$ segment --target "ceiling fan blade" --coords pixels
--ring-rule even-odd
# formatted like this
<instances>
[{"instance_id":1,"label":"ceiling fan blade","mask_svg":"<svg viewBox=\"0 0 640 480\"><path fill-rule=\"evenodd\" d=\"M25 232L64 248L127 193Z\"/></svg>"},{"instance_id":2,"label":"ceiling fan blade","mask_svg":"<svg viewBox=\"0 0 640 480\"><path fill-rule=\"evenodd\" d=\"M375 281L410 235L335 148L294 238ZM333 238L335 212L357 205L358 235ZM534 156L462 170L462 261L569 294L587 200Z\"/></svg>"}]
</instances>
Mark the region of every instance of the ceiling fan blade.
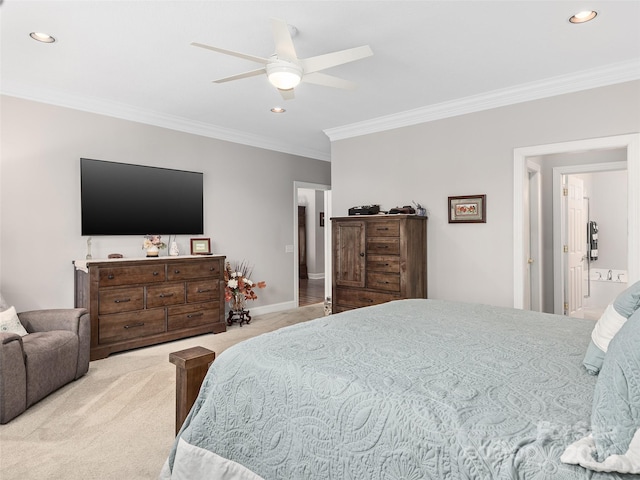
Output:
<instances>
[{"instance_id":1,"label":"ceiling fan blade","mask_svg":"<svg viewBox=\"0 0 640 480\"><path fill-rule=\"evenodd\" d=\"M242 73L226 77L212 81L215 83L223 83L244 78L246 78L261 75L266 73L266 68L261 68L259 69Z\"/></svg>"},{"instance_id":2,"label":"ceiling fan blade","mask_svg":"<svg viewBox=\"0 0 640 480\"><path fill-rule=\"evenodd\" d=\"M368 57L373 55L371 48L367 45L358 47L321 55L300 60L305 73L310 73L315 72Z\"/></svg>"},{"instance_id":3,"label":"ceiling fan blade","mask_svg":"<svg viewBox=\"0 0 640 480\"><path fill-rule=\"evenodd\" d=\"M333 76L317 72L305 74L302 79L303 82L325 86L350 90L353 90L357 88L357 84L354 82L346 80Z\"/></svg>"},{"instance_id":4,"label":"ceiling fan blade","mask_svg":"<svg viewBox=\"0 0 640 480\"><path fill-rule=\"evenodd\" d=\"M289 29L288 25L284 20L273 18L271 20L276 52L279 59L293 61L297 60L297 57Z\"/></svg>"},{"instance_id":5,"label":"ceiling fan blade","mask_svg":"<svg viewBox=\"0 0 640 480\"><path fill-rule=\"evenodd\" d=\"M291 100L295 98L294 91L293 87L292 89L285 90L279 89L278 90L284 100Z\"/></svg>"},{"instance_id":6,"label":"ceiling fan blade","mask_svg":"<svg viewBox=\"0 0 640 480\"><path fill-rule=\"evenodd\" d=\"M264 58L242 53L237 52L221 48L195 42L192 42L191 45L206 49L225 54L245 59L251 61L263 64L269 63L269 59Z\"/></svg>"}]
</instances>

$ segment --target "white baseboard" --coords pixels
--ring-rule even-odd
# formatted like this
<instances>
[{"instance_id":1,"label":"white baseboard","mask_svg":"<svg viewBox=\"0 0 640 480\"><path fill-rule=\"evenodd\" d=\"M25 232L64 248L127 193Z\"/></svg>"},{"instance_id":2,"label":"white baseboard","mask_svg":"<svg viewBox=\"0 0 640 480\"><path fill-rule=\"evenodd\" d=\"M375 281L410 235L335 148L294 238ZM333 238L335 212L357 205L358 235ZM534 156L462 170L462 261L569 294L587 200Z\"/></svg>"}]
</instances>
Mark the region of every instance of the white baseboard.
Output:
<instances>
[{"instance_id":1,"label":"white baseboard","mask_svg":"<svg viewBox=\"0 0 640 480\"><path fill-rule=\"evenodd\" d=\"M294 301L280 303L262 306L253 308L249 305L248 306L252 316L257 315L265 314L287 310L292 309L297 307Z\"/></svg>"}]
</instances>

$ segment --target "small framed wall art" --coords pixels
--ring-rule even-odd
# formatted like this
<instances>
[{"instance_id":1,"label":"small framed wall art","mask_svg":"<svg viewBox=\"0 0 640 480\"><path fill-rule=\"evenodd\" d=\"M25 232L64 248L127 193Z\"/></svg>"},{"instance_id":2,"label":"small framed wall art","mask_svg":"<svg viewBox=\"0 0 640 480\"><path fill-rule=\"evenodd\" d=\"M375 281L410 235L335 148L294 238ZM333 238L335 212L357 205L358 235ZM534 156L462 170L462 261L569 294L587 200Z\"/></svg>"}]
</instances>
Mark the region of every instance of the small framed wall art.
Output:
<instances>
[{"instance_id":1,"label":"small framed wall art","mask_svg":"<svg viewBox=\"0 0 640 480\"><path fill-rule=\"evenodd\" d=\"M486 195L471 195L469 196L454 196L448 197L448 207L449 211L448 218L449 223L486 223Z\"/></svg>"},{"instance_id":2,"label":"small framed wall art","mask_svg":"<svg viewBox=\"0 0 640 480\"><path fill-rule=\"evenodd\" d=\"M211 255L211 245L210 238L193 238L190 240L191 250L191 255Z\"/></svg>"}]
</instances>

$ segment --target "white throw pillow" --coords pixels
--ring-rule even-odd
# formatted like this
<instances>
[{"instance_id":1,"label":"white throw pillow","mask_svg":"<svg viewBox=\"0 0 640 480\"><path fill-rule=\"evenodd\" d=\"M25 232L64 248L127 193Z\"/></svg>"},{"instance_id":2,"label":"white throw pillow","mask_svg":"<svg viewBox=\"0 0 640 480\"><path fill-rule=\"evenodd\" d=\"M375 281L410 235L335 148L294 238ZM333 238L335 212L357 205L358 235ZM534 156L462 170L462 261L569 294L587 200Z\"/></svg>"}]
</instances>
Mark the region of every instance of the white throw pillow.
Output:
<instances>
[{"instance_id":1,"label":"white throw pillow","mask_svg":"<svg viewBox=\"0 0 640 480\"><path fill-rule=\"evenodd\" d=\"M0 312L0 332L5 333L14 333L23 336L29 334L21 323L18 317L16 312L15 307L11 306L10 308L4 311Z\"/></svg>"}]
</instances>

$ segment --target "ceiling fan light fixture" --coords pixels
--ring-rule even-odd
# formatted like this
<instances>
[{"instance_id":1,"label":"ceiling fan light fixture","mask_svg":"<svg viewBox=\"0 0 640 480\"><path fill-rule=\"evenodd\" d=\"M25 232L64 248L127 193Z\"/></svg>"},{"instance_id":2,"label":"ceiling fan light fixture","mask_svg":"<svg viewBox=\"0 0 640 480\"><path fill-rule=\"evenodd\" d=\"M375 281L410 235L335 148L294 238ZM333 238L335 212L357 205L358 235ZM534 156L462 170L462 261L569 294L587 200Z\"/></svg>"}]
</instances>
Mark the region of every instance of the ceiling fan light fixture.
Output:
<instances>
[{"instance_id":1,"label":"ceiling fan light fixture","mask_svg":"<svg viewBox=\"0 0 640 480\"><path fill-rule=\"evenodd\" d=\"M597 16L597 12L592 10L586 10L588 11L583 11L576 14L569 18L569 22L574 24L585 23L592 20Z\"/></svg>"},{"instance_id":2,"label":"ceiling fan light fixture","mask_svg":"<svg viewBox=\"0 0 640 480\"><path fill-rule=\"evenodd\" d=\"M273 113L279 114L281 113L285 113L286 111L284 108L280 107L274 107L269 110Z\"/></svg>"},{"instance_id":3,"label":"ceiling fan light fixture","mask_svg":"<svg viewBox=\"0 0 640 480\"><path fill-rule=\"evenodd\" d=\"M272 85L281 90L289 90L294 88L300 83L302 76L302 69L298 66L292 63L287 62L269 63L266 68L268 79Z\"/></svg>"}]
</instances>

